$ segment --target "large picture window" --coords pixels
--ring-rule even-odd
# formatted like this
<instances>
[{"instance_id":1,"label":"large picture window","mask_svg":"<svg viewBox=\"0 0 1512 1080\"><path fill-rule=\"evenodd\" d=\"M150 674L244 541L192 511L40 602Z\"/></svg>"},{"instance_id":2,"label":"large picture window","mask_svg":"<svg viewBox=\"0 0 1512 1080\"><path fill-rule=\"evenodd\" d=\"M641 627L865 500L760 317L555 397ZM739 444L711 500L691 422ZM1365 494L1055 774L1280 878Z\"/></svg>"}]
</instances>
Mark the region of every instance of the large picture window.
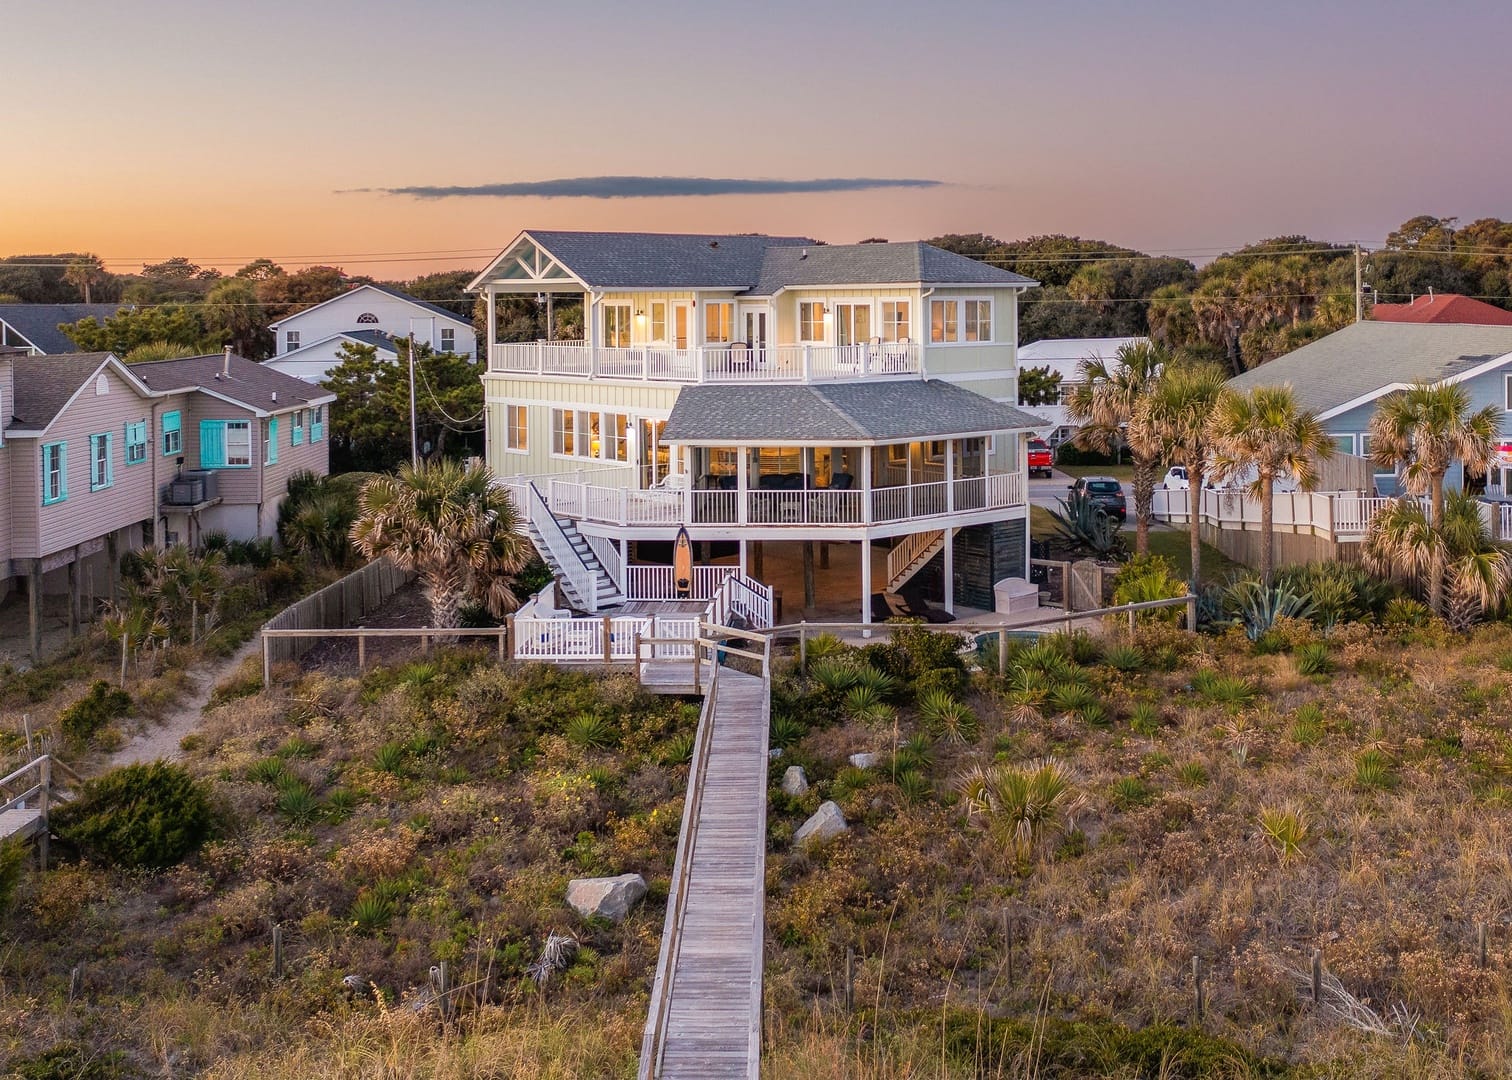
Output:
<instances>
[{"instance_id":1,"label":"large picture window","mask_svg":"<svg viewBox=\"0 0 1512 1080\"><path fill-rule=\"evenodd\" d=\"M930 300L930 342L939 344L958 343L983 343L992 341L992 300L975 298L962 300L946 299Z\"/></svg>"},{"instance_id":2,"label":"large picture window","mask_svg":"<svg viewBox=\"0 0 1512 1080\"><path fill-rule=\"evenodd\" d=\"M628 461L628 415L616 413L600 413L596 411L552 409L551 413L552 421L552 453L561 456L620 462Z\"/></svg>"},{"instance_id":3,"label":"large picture window","mask_svg":"<svg viewBox=\"0 0 1512 1080\"><path fill-rule=\"evenodd\" d=\"M707 344L728 344L732 342L735 304L727 302L705 303L705 339Z\"/></svg>"}]
</instances>

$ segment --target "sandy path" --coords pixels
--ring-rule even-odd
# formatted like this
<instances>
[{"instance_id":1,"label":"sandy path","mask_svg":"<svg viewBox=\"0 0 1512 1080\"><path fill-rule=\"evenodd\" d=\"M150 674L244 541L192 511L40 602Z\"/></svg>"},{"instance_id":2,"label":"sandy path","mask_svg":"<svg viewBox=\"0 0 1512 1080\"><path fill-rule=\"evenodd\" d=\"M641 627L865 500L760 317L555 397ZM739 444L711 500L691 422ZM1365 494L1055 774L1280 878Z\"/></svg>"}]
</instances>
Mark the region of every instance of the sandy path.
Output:
<instances>
[{"instance_id":1,"label":"sandy path","mask_svg":"<svg viewBox=\"0 0 1512 1080\"><path fill-rule=\"evenodd\" d=\"M217 683L237 669L246 658L261 648L260 633L255 635L231 656L215 665L197 668L189 674L193 687L191 693L150 730L134 737L107 760L107 767L115 767L160 759L175 760L181 756L180 742L199 726L204 710Z\"/></svg>"}]
</instances>

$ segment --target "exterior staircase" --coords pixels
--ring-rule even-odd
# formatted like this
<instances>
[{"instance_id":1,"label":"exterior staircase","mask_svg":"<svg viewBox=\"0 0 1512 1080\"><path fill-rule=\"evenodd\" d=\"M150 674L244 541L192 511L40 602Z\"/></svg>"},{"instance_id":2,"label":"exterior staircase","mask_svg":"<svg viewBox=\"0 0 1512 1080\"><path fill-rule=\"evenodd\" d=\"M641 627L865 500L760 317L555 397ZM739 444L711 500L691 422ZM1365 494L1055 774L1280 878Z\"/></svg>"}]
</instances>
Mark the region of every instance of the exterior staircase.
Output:
<instances>
[{"instance_id":1,"label":"exterior staircase","mask_svg":"<svg viewBox=\"0 0 1512 1080\"><path fill-rule=\"evenodd\" d=\"M585 614L594 614L623 605L625 598L619 585L570 518L559 517L551 512L544 498L532 482L526 516L528 534L541 558L556 577L569 606Z\"/></svg>"},{"instance_id":2,"label":"exterior staircase","mask_svg":"<svg viewBox=\"0 0 1512 1080\"><path fill-rule=\"evenodd\" d=\"M895 592L928 564L944 547L946 533L943 529L906 535L887 553L887 581L886 592Z\"/></svg>"}]
</instances>

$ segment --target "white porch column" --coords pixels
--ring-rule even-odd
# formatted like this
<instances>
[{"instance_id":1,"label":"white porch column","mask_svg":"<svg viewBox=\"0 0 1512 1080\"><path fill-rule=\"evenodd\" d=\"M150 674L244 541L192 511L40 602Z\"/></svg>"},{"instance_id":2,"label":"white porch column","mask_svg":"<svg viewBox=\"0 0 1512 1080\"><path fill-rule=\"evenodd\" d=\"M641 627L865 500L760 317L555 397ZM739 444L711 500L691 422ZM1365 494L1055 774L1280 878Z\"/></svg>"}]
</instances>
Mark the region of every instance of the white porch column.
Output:
<instances>
[{"instance_id":1,"label":"white porch column","mask_svg":"<svg viewBox=\"0 0 1512 1080\"><path fill-rule=\"evenodd\" d=\"M737 520L740 525L748 524L749 514L748 483L749 477L749 447L742 446L738 449L737 466L737 496L738 500L737 515Z\"/></svg>"},{"instance_id":2,"label":"white porch column","mask_svg":"<svg viewBox=\"0 0 1512 1080\"><path fill-rule=\"evenodd\" d=\"M491 285L486 292L487 311L486 309L487 327L484 339L484 345L486 352L486 363L491 363L493 346L496 342L497 334L496 303L496 288Z\"/></svg>"},{"instance_id":3,"label":"white porch column","mask_svg":"<svg viewBox=\"0 0 1512 1080\"><path fill-rule=\"evenodd\" d=\"M945 455L946 505L947 513L953 513L955 509L954 490L954 482L956 446L956 440L947 438ZM949 547L947 542L947 552ZM947 592L949 587L947 583Z\"/></svg>"},{"instance_id":4,"label":"white porch column","mask_svg":"<svg viewBox=\"0 0 1512 1080\"><path fill-rule=\"evenodd\" d=\"M863 446L858 449L861 457L860 481L862 500L862 524L870 525L873 521L873 472L872 468L873 450L872 446Z\"/></svg>"},{"instance_id":5,"label":"white porch column","mask_svg":"<svg viewBox=\"0 0 1512 1080\"><path fill-rule=\"evenodd\" d=\"M944 530L943 561L943 574L944 578L943 591L943 605L947 613L954 614L953 580L954 560L953 543L955 530L947 524Z\"/></svg>"},{"instance_id":6,"label":"white porch column","mask_svg":"<svg viewBox=\"0 0 1512 1080\"><path fill-rule=\"evenodd\" d=\"M589 352L590 362L590 376L595 376L597 372L597 343L598 335L596 311L597 296L590 291L584 293L584 342Z\"/></svg>"},{"instance_id":7,"label":"white porch column","mask_svg":"<svg viewBox=\"0 0 1512 1080\"><path fill-rule=\"evenodd\" d=\"M869 539L862 539L861 544L861 623L868 625L872 622L871 594L872 590L872 546ZM870 638L871 631L866 629L862 634Z\"/></svg>"},{"instance_id":8,"label":"white porch column","mask_svg":"<svg viewBox=\"0 0 1512 1080\"><path fill-rule=\"evenodd\" d=\"M749 576L748 569L748 541L743 538L738 541L738 547L739 551L738 558L739 571L742 576Z\"/></svg>"}]
</instances>

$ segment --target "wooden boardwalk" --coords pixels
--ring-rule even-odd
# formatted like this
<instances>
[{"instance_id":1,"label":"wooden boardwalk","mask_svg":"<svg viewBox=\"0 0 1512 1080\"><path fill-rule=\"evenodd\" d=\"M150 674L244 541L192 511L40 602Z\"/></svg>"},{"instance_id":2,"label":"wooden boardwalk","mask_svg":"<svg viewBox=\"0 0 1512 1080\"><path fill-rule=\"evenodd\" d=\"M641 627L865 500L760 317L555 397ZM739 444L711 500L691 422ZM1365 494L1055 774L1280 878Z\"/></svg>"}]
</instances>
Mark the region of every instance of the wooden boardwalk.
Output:
<instances>
[{"instance_id":1,"label":"wooden boardwalk","mask_svg":"<svg viewBox=\"0 0 1512 1080\"><path fill-rule=\"evenodd\" d=\"M639 1076L672 1079L754 1078L759 1075L764 947L765 832L769 709L768 680L721 666L701 734L709 743L695 752L694 767L702 775L690 776L689 820L680 842ZM682 667L691 675L691 660Z\"/></svg>"},{"instance_id":2,"label":"wooden boardwalk","mask_svg":"<svg viewBox=\"0 0 1512 1080\"><path fill-rule=\"evenodd\" d=\"M0 811L0 842L14 835L28 840L40 830L42 821L41 809L17 807Z\"/></svg>"}]
</instances>

